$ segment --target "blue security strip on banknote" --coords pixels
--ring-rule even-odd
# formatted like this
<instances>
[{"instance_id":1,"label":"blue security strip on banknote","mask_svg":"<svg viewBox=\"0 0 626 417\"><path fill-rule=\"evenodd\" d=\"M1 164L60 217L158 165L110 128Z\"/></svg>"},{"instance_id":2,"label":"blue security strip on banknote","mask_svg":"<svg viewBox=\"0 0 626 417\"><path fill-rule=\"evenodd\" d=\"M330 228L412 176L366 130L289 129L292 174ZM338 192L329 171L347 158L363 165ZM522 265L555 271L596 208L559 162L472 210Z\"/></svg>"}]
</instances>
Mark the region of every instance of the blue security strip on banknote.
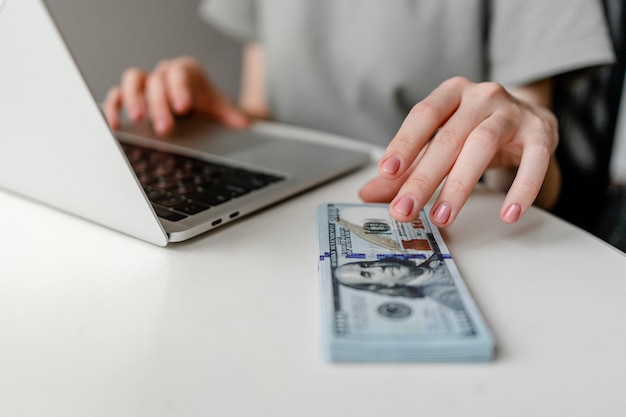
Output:
<instances>
[{"instance_id":1,"label":"blue security strip on banknote","mask_svg":"<svg viewBox=\"0 0 626 417\"><path fill-rule=\"evenodd\" d=\"M388 204L325 204L318 207L319 264L322 316L321 347L325 359L338 362L361 361L373 362L440 361L486 361L492 358L494 350L494 339L464 282L437 228L431 224L424 210L413 222L399 223L389 215Z\"/></svg>"}]
</instances>

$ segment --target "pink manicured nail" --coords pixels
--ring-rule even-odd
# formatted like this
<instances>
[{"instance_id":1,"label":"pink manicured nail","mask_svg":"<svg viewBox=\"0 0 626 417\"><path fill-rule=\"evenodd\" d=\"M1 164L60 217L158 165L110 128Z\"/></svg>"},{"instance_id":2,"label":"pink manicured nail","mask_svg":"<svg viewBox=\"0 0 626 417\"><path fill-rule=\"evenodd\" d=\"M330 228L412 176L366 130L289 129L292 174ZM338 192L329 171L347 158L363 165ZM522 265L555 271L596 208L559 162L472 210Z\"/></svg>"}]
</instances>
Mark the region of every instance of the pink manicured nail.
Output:
<instances>
[{"instance_id":1,"label":"pink manicured nail","mask_svg":"<svg viewBox=\"0 0 626 417\"><path fill-rule=\"evenodd\" d=\"M506 210L503 216L503 220L508 223L515 223L519 218L521 214L521 207L519 204L515 203L515 204L510 205Z\"/></svg>"},{"instance_id":2,"label":"pink manicured nail","mask_svg":"<svg viewBox=\"0 0 626 417\"><path fill-rule=\"evenodd\" d=\"M162 134L166 133L169 129L170 126L168 121L164 119L161 119L156 121L154 127L157 133Z\"/></svg>"},{"instance_id":3,"label":"pink manicured nail","mask_svg":"<svg viewBox=\"0 0 626 417\"><path fill-rule=\"evenodd\" d=\"M109 114L107 117L108 122L112 129L117 129L119 126L119 118L116 112L112 114Z\"/></svg>"},{"instance_id":4,"label":"pink manicured nail","mask_svg":"<svg viewBox=\"0 0 626 417\"><path fill-rule=\"evenodd\" d=\"M450 204L446 202L439 203L433 210L432 213L433 220L437 223L442 224L446 224L450 218L451 210L452 210Z\"/></svg>"},{"instance_id":5,"label":"pink manicured nail","mask_svg":"<svg viewBox=\"0 0 626 417\"><path fill-rule=\"evenodd\" d=\"M396 201L393 205L393 209L397 212L405 216L409 216L411 213L415 204L414 200L411 197L403 196Z\"/></svg>"},{"instance_id":6,"label":"pink manicured nail","mask_svg":"<svg viewBox=\"0 0 626 417\"><path fill-rule=\"evenodd\" d=\"M401 162L398 158L394 156L390 156L382 162L381 166L381 170L385 173L390 175L394 175L398 170L400 167Z\"/></svg>"},{"instance_id":7,"label":"pink manicured nail","mask_svg":"<svg viewBox=\"0 0 626 417\"><path fill-rule=\"evenodd\" d=\"M133 121L137 122L141 120L143 117L143 112L140 106L133 106L130 110L130 117Z\"/></svg>"},{"instance_id":8,"label":"pink manicured nail","mask_svg":"<svg viewBox=\"0 0 626 417\"><path fill-rule=\"evenodd\" d=\"M183 112L188 109L189 104L189 100L184 97L178 97L174 102L174 107L175 111L179 112Z\"/></svg>"},{"instance_id":9,"label":"pink manicured nail","mask_svg":"<svg viewBox=\"0 0 626 417\"><path fill-rule=\"evenodd\" d=\"M237 113L232 113L227 116L228 120L227 124L232 127L234 128L241 129L245 129L249 127L250 127L251 121L245 116L241 114Z\"/></svg>"}]
</instances>

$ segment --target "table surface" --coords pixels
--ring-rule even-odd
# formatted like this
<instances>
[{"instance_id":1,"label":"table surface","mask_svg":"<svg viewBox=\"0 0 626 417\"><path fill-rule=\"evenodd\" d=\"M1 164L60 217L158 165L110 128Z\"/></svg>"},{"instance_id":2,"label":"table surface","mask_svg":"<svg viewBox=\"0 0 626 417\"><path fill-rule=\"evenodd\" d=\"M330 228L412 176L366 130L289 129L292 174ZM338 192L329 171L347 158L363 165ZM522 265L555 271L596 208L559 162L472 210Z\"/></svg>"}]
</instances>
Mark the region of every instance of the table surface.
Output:
<instances>
[{"instance_id":1,"label":"table surface","mask_svg":"<svg viewBox=\"0 0 626 417\"><path fill-rule=\"evenodd\" d=\"M315 206L325 202L358 202L357 189L376 172L374 165L185 243L161 248L0 191L4 227L0 250L0 416L119 416L275 416L368 416L421 414L431 416L626 416L626 256L591 235L533 207L517 225L506 225L497 218L503 195L477 188L455 224L443 233L449 249L496 338L497 352L492 362L475 364L333 364L322 361L319 348L320 317L315 226Z\"/></svg>"}]
</instances>

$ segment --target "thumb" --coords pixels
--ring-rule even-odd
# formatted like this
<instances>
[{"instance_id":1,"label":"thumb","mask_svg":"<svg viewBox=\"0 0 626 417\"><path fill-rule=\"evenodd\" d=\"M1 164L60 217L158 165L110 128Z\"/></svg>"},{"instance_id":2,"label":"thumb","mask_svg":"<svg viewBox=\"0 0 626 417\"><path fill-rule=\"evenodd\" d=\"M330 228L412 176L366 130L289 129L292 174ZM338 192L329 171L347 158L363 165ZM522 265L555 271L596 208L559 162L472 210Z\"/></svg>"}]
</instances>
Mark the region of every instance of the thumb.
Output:
<instances>
[{"instance_id":1,"label":"thumb","mask_svg":"<svg viewBox=\"0 0 626 417\"><path fill-rule=\"evenodd\" d=\"M364 202L375 203L388 203L394 198L402 185L402 181L398 179L392 180L380 177L376 177L368 181L359 191L359 196Z\"/></svg>"},{"instance_id":2,"label":"thumb","mask_svg":"<svg viewBox=\"0 0 626 417\"><path fill-rule=\"evenodd\" d=\"M251 123L251 119L240 109L236 106L226 97L207 83L202 90L196 90L195 105L195 110L201 113L209 116L224 125L238 129L244 129L249 127Z\"/></svg>"},{"instance_id":3,"label":"thumb","mask_svg":"<svg viewBox=\"0 0 626 417\"><path fill-rule=\"evenodd\" d=\"M238 129L244 129L249 127L251 123L251 119L240 109L232 103L225 97L219 94L213 96L212 106L209 106L206 113L224 125Z\"/></svg>"}]
</instances>

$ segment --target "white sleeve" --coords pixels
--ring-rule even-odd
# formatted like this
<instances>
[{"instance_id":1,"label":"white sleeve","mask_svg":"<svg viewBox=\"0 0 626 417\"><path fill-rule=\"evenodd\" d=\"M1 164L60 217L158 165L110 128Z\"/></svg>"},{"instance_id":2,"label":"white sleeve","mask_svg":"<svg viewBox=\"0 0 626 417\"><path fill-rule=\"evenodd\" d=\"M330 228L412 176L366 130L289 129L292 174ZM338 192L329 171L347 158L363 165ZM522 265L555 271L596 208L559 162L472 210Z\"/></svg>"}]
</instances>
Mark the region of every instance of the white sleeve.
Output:
<instances>
[{"instance_id":1,"label":"white sleeve","mask_svg":"<svg viewBox=\"0 0 626 417\"><path fill-rule=\"evenodd\" d=\"M256 13L256 4L255 0L202 0L199 7L200 16L219 29L230 35L245 41L252 40L256 40L258 37Z\"/></svg>"},{"instance_id":2,"label":"white sleeve","mask_svg":"<svg viewBox=\"0 0 626 417\"><path fill-rule=\"evenodd\" d=\"M490 24L488 36L488 58L489 78L502 83L512 85L525 83L562 73L585 67L612 63L614 58L612 46L602 6L599 0L494 0L490 12Z\"/></svg>"}]
</instances>

